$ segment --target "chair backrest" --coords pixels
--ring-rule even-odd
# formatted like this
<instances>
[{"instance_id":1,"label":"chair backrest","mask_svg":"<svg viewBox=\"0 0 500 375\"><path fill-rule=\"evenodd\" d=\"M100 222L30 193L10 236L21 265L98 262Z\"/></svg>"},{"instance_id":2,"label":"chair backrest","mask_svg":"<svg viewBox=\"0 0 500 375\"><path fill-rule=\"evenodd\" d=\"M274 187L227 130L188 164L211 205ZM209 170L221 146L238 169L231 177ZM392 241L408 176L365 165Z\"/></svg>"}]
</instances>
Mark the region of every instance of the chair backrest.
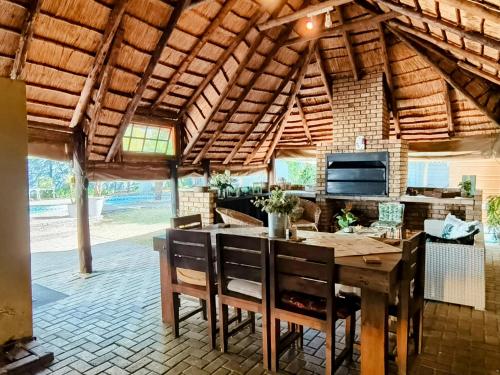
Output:
<instances>
[{"instance_id":1,"label":"chair backrest","mask_svg":"<svg viewBox=\"0 0 500 375\"><path fill-rule=\"evenodd\" d=\"M202 227L202 221L201 214L195 214L193 215L183 216L171 218L171 228L178 229L198 229Z\"/></svg>"},{"instance_id":2,"label":"chair backrest","mask_svg":"<svg viewBox=\"0 0 500 375\"><path fill-rule=\"evenodd\" d=\"M232 279L239 279L262 283L263 289L264 290L267 278L266 278L268 254L268 240L264 238L225 234L217 234L217 257L218 281L223 293L227 293L227 283Z\"/></svg>"},{"instance_id":3,"label":"chair backrest","mask_svg":"<svg viewBox=\"0 0 500 375\"><path fill-rule=\"evenodd\" d=\"M263 222L249 215L233 210L225 208L216 208L216 212L220 215L224 223L229 224L239 225L258 226L263 226Z\"/></svg>"},{"instance_id":4,"label":"chair backrest","mask_svg":"<svg viewBox=\"0 0 500 375\"><path fill-rule=\"evenodd\" d=\"M171 276L172 283L177 284L177 268L199 271L206 273L206 286L213 286L215 282L215 276L210 233L206 232L175 229L168 229L166 234L167 240L167 260Z\"/></svg>"},{"instance_id":5,"label":"chair backrest","mask_svg":"<svg viewBox=\"0 0 500 375\"><path fill-rule=\"evenodd\" d=\"M270 240L270 257L269 261L270 275L270 291L271 307L279 305L280 295L284 292L295 292L327 299L327 307L330 306L333 311L333 298L335 289L334 278L335 263L334 256L334 250L330 248L309 245L278 240Z\"/></svg>"},{"instance_id":6,"label":"chair backrest","mask_svg":"<svg viewBox=\"0 0 500 375\"><path fill-rule=\"evenodd\" d=\"M423 304L425 281L425 232L419 232L410 238L402 241L402 269L399 299L400 303L404 304L406 300L410 307L410 311L417 304Z\"/></svg>"},{"instance_id":7,"label":"chair backrest","mask_svg":"<svg viewBox=\"0 0 500 375\"><path fill-rule=\"evenodd\" d=\"M302 217L306 220L313 222L317 225L319 224L320 214L321 216L321 210L319 206L315 203L311 201L305 199L299 198L299 204L304 210Z\"/></svg>"},{"instance_id":8,"label":"chair backrest","mask_svg":"<svg viewBox=\"0 0 500 375\"><path fill-rule=\"evenodd\" d=\"M387 222L402 223L404 219L404 212L405 204L400 203L389 202L391 203L379 203L379 221L383 222Z\"/></svg>"}]
</instances>

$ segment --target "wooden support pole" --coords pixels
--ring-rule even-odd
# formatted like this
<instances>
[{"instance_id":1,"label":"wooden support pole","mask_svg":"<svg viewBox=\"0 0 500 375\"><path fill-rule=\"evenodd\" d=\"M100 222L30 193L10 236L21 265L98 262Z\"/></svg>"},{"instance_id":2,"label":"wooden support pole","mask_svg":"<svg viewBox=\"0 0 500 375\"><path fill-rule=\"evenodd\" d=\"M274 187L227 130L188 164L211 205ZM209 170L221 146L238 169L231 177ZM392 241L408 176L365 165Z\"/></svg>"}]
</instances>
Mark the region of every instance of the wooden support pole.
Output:
<instances>
[{"instance_id":1,"label":"wooden support pole","mask_svg":"<svg viewBox=\"0 0 500 375\"><path fill-rule=\"evenodd\" d=\"M203 159L202 162L203 172L204 182L204 186L209 186L210 172L210 160L208 159Z\"/></svg>"},{"instance_id":2,"label":"wooden support pole","mask_svg":"<svg viewBox=\"0 0 500 375\"><path fill-rule=\"evenodd\" d=\"M359 80L358 70L355 58L355 54L348 31L344 30L342 34L345 46L350 63L353 74L354 80L357 81ZM344 24L344 19L341 6L337 6L336 10L338 14L340 26Z\"/></svg>"},{"instance_id":3,"label":"wooden support pole","mask_svg":"<svg viewBox=\"0 0 500 375\"><path fill-rule=\"evenodd\" d=\"M177 160L169 160L170 167L170 171L171 191L171 198L172 212L172 216L174 217L178 216L179 212L179 190L178 181L177 164Z\"/></svg>"},{"instance_id":4,"label":"wooden support pole","mask_svg":"<svg viewBox=\"0 0 500 375\"><path fill-rule=\"evenodd\" d=\"M92 273L92 260L89 221L88 192L88 181L86 173L86 152L85 135L82 129L79 127L75 129L73 137L74 142L73 157L73 165L75 180L75 194L77 217L77 235L80 273L85 274Z\"/></svg>"}]
</instances>

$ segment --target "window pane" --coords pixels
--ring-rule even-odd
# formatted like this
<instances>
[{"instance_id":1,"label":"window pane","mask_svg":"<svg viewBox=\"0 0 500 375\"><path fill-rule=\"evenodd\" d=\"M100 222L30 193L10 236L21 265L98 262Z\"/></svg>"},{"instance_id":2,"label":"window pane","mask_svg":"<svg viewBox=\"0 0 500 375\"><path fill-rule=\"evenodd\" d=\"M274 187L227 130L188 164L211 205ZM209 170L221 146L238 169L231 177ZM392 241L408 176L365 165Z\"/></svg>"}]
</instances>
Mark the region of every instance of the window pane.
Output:
<instances>
[{"instance_id":1,"label":"window pane","mask_svg":"<svg viewBox=\"0 0 500 375\"><path fill-rule=\"evenodd\" d=\"M174 155L174 146L172 141L171 140L168 144L167 155Z\"/></svg>"},{"instance_id":2,"label":"window pane","mask_svg":"<svg viewBox=\"0 0 500 375\"><path fill-rule=\"evenodd\" d=\"M130 147L129 150L135 152L141 152L143 148L144 139L140 139L132 138L130 143Z\"/></svg>"},{"instance_id":3,"label":"window pane","mask_svg":"<svg viewBox=\"0 0 500 375\"><path fill-rule=\"evenodd\" d=\"M162 128L161 130L160 128L159 139L161 140L165 140L165 141L169 139L170 135L170 129L168 129Z\"/></svg>"},{"instance_id":4,"label":"window pane","mask_svg":"<svg viewBox=\"0 0 500 375\"><path fill-rule=\"evenodd\" d=\"M134 125L129 125L131 126L128 126L124 135L126 137L130 137L131 135L132 130L133 126Z\"/></svg>"},{"instance_id":5,"label":"window pane","mask_svg":"<svg viewBox=\"0 0 500 375\"><path fill-rule=\"evenodd\" d=\"M163 141L158 141L156 149L156 152L159 153L165 154L167 150L167 142Z\"/></svg>"},{"instance_id":6,"label":"window pane","mask_svg":"<svg viewBox=\"0 0 500 375\"><path fill-rule=\"evenodd\" d=\"M151 139L155 140L158 138L159 128L149 127L148 126L146 133L146 137L147 139Z\"/></svg>"},{"instance_id":7,"label":"window pane","mask_svg":"<svg viewBox=\"0 0 500 375\"><path fill-rule=\"evenodd\" d=\"M130 142L130 138L123 138L123 150L127 151L129 150Z\"/></svg>"},{"instance_id":8,"label":"window pane","mask_svg":"<svg viewBox=\"0 0 500 375\"><path fill-rule=\"evenodd\" d=\"M156 140L146 140L144 143L144 145L143 152L150 153L154 153L156 148Z\"/></svg>"},{"instance_id":9,"label":"window pane","mask_svg":"<svg viewBox=\"0 0 500 375\"><path fill-rule=\"evenodd\" d=\"M145 136L145 127L135 125L133 128L132 135L133 137L138 138L144 138Z\"/></svg>"}]
</instances>

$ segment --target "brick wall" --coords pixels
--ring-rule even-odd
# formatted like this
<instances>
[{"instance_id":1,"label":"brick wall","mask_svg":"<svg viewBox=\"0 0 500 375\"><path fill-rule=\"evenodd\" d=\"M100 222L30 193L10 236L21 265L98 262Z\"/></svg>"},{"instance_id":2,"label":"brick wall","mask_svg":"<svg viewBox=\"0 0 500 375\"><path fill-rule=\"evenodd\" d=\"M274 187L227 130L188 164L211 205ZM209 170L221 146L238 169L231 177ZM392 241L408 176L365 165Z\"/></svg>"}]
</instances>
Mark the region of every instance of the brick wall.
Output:
<instances>
[{"instance_id":1,"label":"brick wall","mask_svg":"<svg viewBox=\"0 0 500 375\"><path fill-rule=\"evenodd\" d=\"M202 220L204 225L213 224L214 222L214 211L216 203L216 191L200 192L195 192L191 190L179 190L179 216L198 214L198 213L202 215Z\"/></svg>"}]
</instances>

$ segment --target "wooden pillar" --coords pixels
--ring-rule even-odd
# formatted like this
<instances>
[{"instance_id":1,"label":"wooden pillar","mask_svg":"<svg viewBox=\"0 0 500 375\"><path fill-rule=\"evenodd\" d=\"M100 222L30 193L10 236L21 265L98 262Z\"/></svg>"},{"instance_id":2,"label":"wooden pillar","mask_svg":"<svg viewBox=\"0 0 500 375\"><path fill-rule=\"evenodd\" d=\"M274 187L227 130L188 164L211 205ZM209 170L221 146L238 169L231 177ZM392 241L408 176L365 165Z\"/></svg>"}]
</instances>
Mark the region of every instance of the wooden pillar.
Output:
<instances>
[{"instance_id":1,"label":"wooden pillar","mask_svg":"<svg viewBox=\"0 0 500 375\"><path fill-rule=\"evenodd\" d=\"M86 174L86 142L85 135L80 126L74 129L73 142L74 147L73 152L73 166L75 178L75 194L77 217L77 233L80 273L92 273L92 260L89 221L88 194L88 180Z\"/></svg>"},{"instance_id":2,"label":"wooden pillar","mask_svg":"<svg viewBox=\"0 0 500 375\"><path fill-rule=\"evenodd\" d=\"M177 164L177 160L171 160L170 163L170 170L171 192L172 215L174 217L178 216L179 210L179 190L178 185Z\"/></svg>"},{"instance_id":3,"label":"wooden pillar","mask_svg":"<svg viewBox=\"0 0 500 375\"><path fill-rule=\"evenodd\" d=\"M270 159L269 164L267 170L267 179L269 187L269 188L276 183L275 174L275 154L273 153Z\"/></svg>"},{"instance_id":4,"label":"wooden pillar","mask_svg":"<svg viewBox=\"0 0 500 375\"><path fill-rule=\"evenodd\" d=\"M203 174L203 179L204 177L203 185L205 186L209 186L210 172L210 160L208 159L204 159L202 160Z\"/></svg>"}]
</instances>

